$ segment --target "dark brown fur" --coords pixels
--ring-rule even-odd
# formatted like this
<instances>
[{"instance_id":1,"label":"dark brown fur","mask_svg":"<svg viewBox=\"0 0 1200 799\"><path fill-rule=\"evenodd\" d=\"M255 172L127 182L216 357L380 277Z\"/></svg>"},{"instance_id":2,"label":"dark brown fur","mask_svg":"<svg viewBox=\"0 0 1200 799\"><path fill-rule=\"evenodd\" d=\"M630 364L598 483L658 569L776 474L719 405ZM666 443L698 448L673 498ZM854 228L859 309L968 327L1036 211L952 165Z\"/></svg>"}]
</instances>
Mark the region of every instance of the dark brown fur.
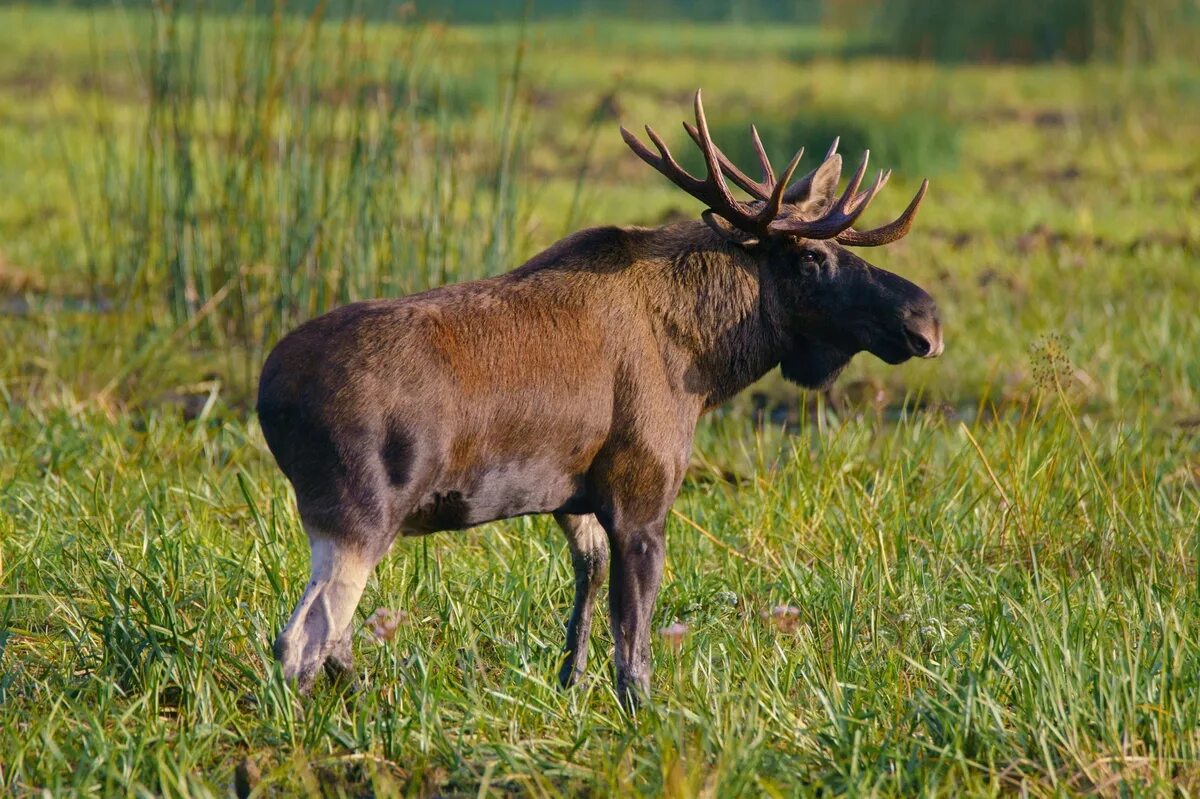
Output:
<instances>
[{"instance_id":1,"label":"dark brown fur","mask_svg":"<svg viewBox=\"0 0 1200 799\"><path fill-rule=\"evenodd\" d=\"M511 273L485 280L439 288L402 299L354 303L304 324L282 340L270 355L262 372L258 408L266 442L294 488L307 531L337 549L355 550L372 566L385 554L395 536L464 528L521 514L555 513L571 541L577 589L562 678L567 683L583 669L593 600L612 548L611 596L619 689L627 696L648 687L650 619L662 572L663 526L684 475L698 418L782 363L787 376L813 387L831 381L855 352L867 349L894 363L911 356L910 336L940 337L934 304L920 288L869 265L835 243L788 239L744 247L696 221L655 229L605 227L586 230L562 240ZM349 667L349 643L338 631L323 631L316 658ZM294 658L297 677L306 684L316 663Z\"/></svg>"}]
</instances>

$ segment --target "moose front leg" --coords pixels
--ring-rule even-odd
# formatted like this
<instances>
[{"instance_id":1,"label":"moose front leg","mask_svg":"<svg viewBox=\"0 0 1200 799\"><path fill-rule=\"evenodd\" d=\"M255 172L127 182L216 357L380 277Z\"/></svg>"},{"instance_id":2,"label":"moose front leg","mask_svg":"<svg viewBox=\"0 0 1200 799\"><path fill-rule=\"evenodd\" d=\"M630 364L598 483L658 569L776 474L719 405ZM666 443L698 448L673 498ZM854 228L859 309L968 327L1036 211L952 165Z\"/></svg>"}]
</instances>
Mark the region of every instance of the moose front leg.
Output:
<instances>
[{"instance_id":1,"label":"moose front leg","mask_svg":"<svg viewBox=\"0 0 1200 799\"><path fill-rule=\"evenodd\" d=\"M609 560L609 547L605 531L594 515L555 514L554 518L566 536L571 554L575 580L575 591L573 608L568 625L564 659L559 675L560 684L565 688L577 682L585 672L588 656L589 641L597 593L605 578Z\"/></svg>"},{"instance_id":2,"label":"moose front leg","mask_svg":"<svg viewBox=\"0 0 1200 799\"><path fill-rule=\"evenodd\" d=\"M694 419L689 417L684 425L678 419L660 419L641 433L626 435L614 442L613 448L600 454L592 469L592 499L598 518L608 535L611 561L609 595L617 694L622 704L632 712L649 693L651 672L651 632L655 605L663 573L665 553L665 522L686 473ZM663 433L682 431L688 435L675 439ZM675 457L664 457L664 453L673 453Z\"/></svg>"},{"instance_id":3,"label":"moose front leg","mask_svg":"<svg viewBox=\"0 0 1200 799\"><path fill-rule=\"evenodd\" d=\"M334 646L324 662L324 670L327 677L332 681L353 687L358 683L353 660L353 623L346 628L344 633Z\"/></svg>"},{"instance_id":4,"label":"moose front leg","mask_svg":"<svg viewBox=\"0 0 1200 799\"><path fill-rule=\"evenodd\" d=\"M616 684L619 698L628 709L634 709L649 692L651 669L651 626L655 604L662 576L665 552L663 522L648 525L615 526L610 535L612 558L610 581L610 610L615 649Z\"/></svg>"}]
</instances>

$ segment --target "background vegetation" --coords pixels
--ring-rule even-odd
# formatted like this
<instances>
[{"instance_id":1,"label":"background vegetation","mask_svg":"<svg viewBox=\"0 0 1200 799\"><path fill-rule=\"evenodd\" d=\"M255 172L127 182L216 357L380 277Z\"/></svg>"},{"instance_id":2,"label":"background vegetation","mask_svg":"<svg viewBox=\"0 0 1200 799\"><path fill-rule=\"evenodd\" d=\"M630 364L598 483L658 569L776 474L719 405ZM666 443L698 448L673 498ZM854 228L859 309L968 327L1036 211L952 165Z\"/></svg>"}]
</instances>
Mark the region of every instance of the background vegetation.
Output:
<instances>
[{"instance_id":1,"label":"background vegetation","mask_svg":"<svg viewBox=\"0 0 1200 799\"><path fill-rule=\"evenodd\" d=\"M1166 57L1191 55L1200 8L1193 0L1162 0L1148 4L1131 0L1015 0L1011 2L956 3L951 0L854 0L830 4L832 15L845 22L867 14L877 35L873 45L878 51L948 61L983 61L1102 60L1124 62L1152 62Z\"/></svg>"},{"instance_id":2,"label":"background vegetation","mask_svg":"<svg viewBox=\"0 0 1200 799\"><path fill-rule=\"evenodd\" d=\"M18 6L0 7L0 794L228 795L237 763L255 763L258 795L327 794L993 795L1196 793L1200 591L1199 219L1200 70L1183 47L1195 5L1048 2L1000 17L989 2L949 15L897 0L851 4L744 4L698 11L685 23L666 2L627 10L541 3L522 20L474 17L469 3L449 7L452 25L399 6L334 9ZM336 304L505 271L564 234L589 223L654 224L701 210L626 152L615 125L651 122L683 149L682 119L701 84L718 142L743 159L752 121L778 160L801 144L819 155L833 135L897 170L878 215L898 211L924 174L934 185L912 236L872 257L931 289L945 312L948 350L940 361L889 368L863 355L832 393L810 397L772 376L701 425L694 466L675 510L657 628L683 623L685 633L656 639L655 703L631 720L618 712L607 674L608 626L599 623L590 683L567 693L551 685L571 589L565 546L546 519L525 519L399 545L369 588L360 617L382 606L407 614L394 639L358 641L367 688L352 697L324 687L300 703L270 665L269 642L307 579L307 555L287 486L266 452L249 403L262 356L289 327Z\"/></svg>"}]
</instances>

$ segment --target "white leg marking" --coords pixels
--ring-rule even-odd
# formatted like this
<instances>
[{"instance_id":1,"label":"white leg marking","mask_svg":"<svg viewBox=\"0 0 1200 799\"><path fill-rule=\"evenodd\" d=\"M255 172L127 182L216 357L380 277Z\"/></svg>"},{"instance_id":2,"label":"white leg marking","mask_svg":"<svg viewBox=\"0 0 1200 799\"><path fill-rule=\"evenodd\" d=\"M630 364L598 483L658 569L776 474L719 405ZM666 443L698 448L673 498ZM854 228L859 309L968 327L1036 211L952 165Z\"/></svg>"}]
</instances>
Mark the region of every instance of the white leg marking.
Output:
<instances>
[{"instance_id":1,"label":"white leg marking","mask_svg":"<svg viewBox=\"0 0 1200 799\"><path fill-rule=\"evenodd\" d=\"M580 517L581 521L573 529L573 537L568 533L575 551L583 553L593 553L599 551L607 551L608 547L607 535L603 527L593 514Z\"/></svg>"},{"instance_id":2,"label":"white leg marking","mask_svg":"<svg viewBox=\"0 0 1200 799\"><path fill-rule=\"evenodd\" d=\"M302 688L307 688L331 651L335 648L352 623L354 613L374 565L373 559L310 529L312 575L296 608L276 643L276 653L282 663L285 678L297 680Z\"/></svg>"}]
</instances>

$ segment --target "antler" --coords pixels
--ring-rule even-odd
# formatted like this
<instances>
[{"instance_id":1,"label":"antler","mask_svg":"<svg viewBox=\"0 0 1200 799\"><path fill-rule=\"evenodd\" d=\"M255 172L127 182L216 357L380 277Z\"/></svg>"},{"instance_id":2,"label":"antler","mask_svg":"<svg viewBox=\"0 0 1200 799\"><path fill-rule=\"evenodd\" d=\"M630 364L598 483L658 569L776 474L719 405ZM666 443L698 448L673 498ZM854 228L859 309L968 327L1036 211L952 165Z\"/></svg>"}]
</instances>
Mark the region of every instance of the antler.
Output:
<instances>
[{"instance_id":1,"label":"antler","mask_svg":"<svg viewBox=\"0 0 1200 799\"><path fill-rule=\"evenodd\" d=\"M857 231L850 227L835 237L838 242L847 246L879 246L891 243L904 237L910 231L917 212L928 188L929 183L928 179L924 179L915 196L900 216L891 223L866 231Z\"/></svg>"},{"instance_id":2,"label":"antler","mask_svg":"<svg viewBox=\"0 0 1200 799\"><path fill-rule=\"evenodd\" d=\"M848 229L863 212L891 174L880 171L874 184L868 191L858 194L858 189L866 172L870 151L866 151L860 165L841 196L820 218L813 220L806 220L795 217L789 217L775 220L770 226L772 230L791 233L805 238L816 239L834 239Z\"/></svg>"},{"instance_id":3,"label":"antler","mask_svg":"<svg viewBox=\"0 0 1200 799\"><path fill-rule=\"evenodd\" d=\"M755 235L767 235L782 206L784 191L803 153L803 149L790 161L778 182L755 130L754 141L764 172L763 183L755 182L735 167L713 143L702 105L701 93L698 89L694 100L697 127L684 123L685 128L699 146L705 158L707 173L704 181L692 176L677 163L661 138L650 126L646 126L646 133L659 151L657 156L623 126L620 133L628 146L643 160L689 194L705 203L712 212L717 214L742 231ZM735 199L724 179L722 172L727 172L737 185L765 203L757 210Z\"/></svg>"},{"instance_id":4,"label":"antler","mask_svg":"<svg viewBox=\"0 0 1200 799\"><path fill-rule=\"evenodd\" d=\"M745 191L757 199L765 202L769 200L777 183L772 166L766 154L755 126L751 125L752 141L763 172L763 178L761 182L752 181L717 148L712 145L723 172ZM684 128L696 144L703 150L705 145L697 128L688 122L683 122ZM801 148L796 157L798 159L803 156L804 148Z\"/></svg>"},{"instance_id":5,"label":"antler","mask_svg":"<svg viewBox=\"0 0 1200 799\"><path fill-rule=\"evenodd\" d=\"M701 91L697 90L694 103L697 125L684 122L684 128L703 153L708 171L703 181L693 176L677 163L659 135L648 125L645 130L660 154L655 154L625 128L621 128L622 138L639 157L689 194L705 203L709 210L744 232L759 237L784 234L813 239L833 239L848 246L878 246L898 240L908 233L928 186L927 179L903 213L891 223L868 231L856 231L852 226L890 177L890 171L881 171L870 189L858 194L868 163L869 151L841 196L819 219L807 220L789 214L779 215L784 206L801 202L809 196L815 176L830 159L835 157L838 143L836 138L818 168L786 187L804 151L797 153L777 180L756 128L751 126L752 141L763 174L762 181L754 181L743 172L712 142L701 100ZM734 198L725 181L725 175L759 202L743 203Z\"/></svg>"},{"instance_id":6,"label":"antler","mask_svg":"<svg viewBox=\"0 0 1200 799\"><path fill-rule=\"evenodd\" d=\"M813 170L797 181L784 192L784 204L792 204L807 198L811 190L812 181L825 163L829 161L836 154L840 141L840 137L835 137L830 147L821 161Z\"/></svg>"}]
</instances>

